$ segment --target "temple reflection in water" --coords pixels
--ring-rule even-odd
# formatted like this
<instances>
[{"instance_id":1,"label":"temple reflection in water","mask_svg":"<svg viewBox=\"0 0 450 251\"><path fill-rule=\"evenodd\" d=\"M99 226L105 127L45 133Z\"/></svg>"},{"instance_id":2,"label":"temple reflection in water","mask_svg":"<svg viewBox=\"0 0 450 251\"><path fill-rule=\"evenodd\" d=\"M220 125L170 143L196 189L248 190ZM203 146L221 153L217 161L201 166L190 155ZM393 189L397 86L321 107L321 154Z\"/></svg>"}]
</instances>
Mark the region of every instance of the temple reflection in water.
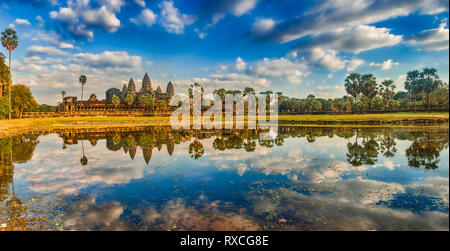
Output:
<instances>
[{"instance_id":1,"label":"temple reflection in water","mask_svg":"<svg viewBox=\"0 0 450 251\"><path fill-rule=\"evenodd\" d=\"M234 186L239 178L222 173L230 179L229 191L221 187L217 192L209 195L213 204L215 196L222 199L223 194L234 194L233 189L245 189L244 198L222 202L235 204L241 211L233 212L236 221L231 229L259 229L262 224L268 229L282 229L282 224L272 222L270 215L259 216L260 207L274 207L268 202L259 202L262 196L278 203L274 194L291 197L293 190L266 190L274 185L276 175L285 175L293 182L281 187L299 186L303 189L325 193L331 192L336 200L345 193L362 192L376 184L359 171L380 166L394 170L400 159L406 163L407 170L400 170L414 177L428 176L429 171L448 174L448 163L443 162L440 157L443 151L448 155L449 133L448 128L343 128L330 128L279 126L277 139L269 140L260 140L261 130L174 130L169 126L150 126L152 127L75 129L56 130L48 135L24 135L0 139L0 230L58 229L63 226L68 229L111 229L112 223L99 223L103 216L100 212L94 213L99 219L94 223L78 215L78 207L83 208L87 202L92 210L107 210L115 216L126 215L124 204L138 202L113 201L100 205L96 204L98 194L108 194L110 189L114 190L145 178L142 173L151 173L160 165L162 156L176 173L166 187L153 180L152 191L159 192L142 194L140 190L132 193L143 197L136 200L154 200L160 218L173 225L179 220L163 207L155 196L160 193L172 199L166 206L170 208L177 206L196 213L198 218L214 221L227 219L229 214L227 207L222 208L224 214L219 217L216 210L206 204L202 207L186 204L190 201L179 197L199 196L198 192L208 194L215 190L214 184L224 184L219 177L216 182L186 183L187 188L178 188L177 181L190 174L182 174L187 165L212 166L224 170L235 167L240 177L246 172L253 167L255 173L265 173L264 180L257 176L249 186L257 190L245 191L249 187ZM374 201L380 205L410 210L433 210L446 213L442 217L448 221L448 193L448 178L427 177L426 182L441 182L432 197L413 197L397 184L380 183L380 187L351 199L367 203ZM41 208L51 208L50 212L46 209L41 212L34 209L41 194L59 194L76 196L80 193L86 195L80 199L61 199L68 207L61 207L57 199ZM315 206L317 198L296 195L289 198L290 206L300 207L310 204L310 214L318 210ZM297 219L286 229L322 229L323 225L310 225L301 222L305 215L294 216L284 215ZM201 230L210 229L222 230L204 225L200 226L186 215L184 228ZM239 201L253 198L256 208L244 215L240 213L246 206ZM430 191L431 187L426 184L405 185L419 194ZM354 223L341 218L342 225L332 225L336 228L360 229ZM134 208L133 217L157 217L141 215L142 204L130 204ZM107 184L105 191L89 194L89 189L94 189L99 184ZM361 191L348 190L346 183L361 186ZM326 212L331 219L337 216L331 211L335 206L329 206ZM409 176L386 176L381 179L404 179ZM152 221L150 229L167 229ZM333 159L336 152L348 167ZM398 198L384 195L393 191L399 192ZM304 204L298 204L295 196L299 196ZM237 222L246 222L246 228L241 227ZM351 206L355 213L360 213L359 208ZM443 192L443 199L433 202ZM127 225L127 229L135 229L135 225ZM32 197L24 195L33 190ZM178 195L180 189L184 191L185 195ZM374 192L380 198L373 200ZM421 225L428 220L420 218ZM192 161L180 160L176 158L187 158ZM386 185L390 187L388 191L383 190ZM127 154L114 154L119 151ZM288 182L282 179L275 182ZM334 193L337 186L341 189ZM272 185L265 187L265 182ZM309 148L315 149L312 154Z\"/></svg>"}]
</instances>

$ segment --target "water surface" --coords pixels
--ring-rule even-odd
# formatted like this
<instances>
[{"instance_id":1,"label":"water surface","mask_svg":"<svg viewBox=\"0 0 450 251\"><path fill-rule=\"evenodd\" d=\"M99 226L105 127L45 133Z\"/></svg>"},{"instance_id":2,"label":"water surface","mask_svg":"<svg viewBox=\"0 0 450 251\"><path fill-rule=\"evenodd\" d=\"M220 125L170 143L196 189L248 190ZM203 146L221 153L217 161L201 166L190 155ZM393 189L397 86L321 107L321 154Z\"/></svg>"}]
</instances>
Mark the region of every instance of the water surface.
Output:
<instances>
[{"instance_id":1,"label":"water surface","mask_svg":"<svg viewBox=\"0 0 450 251\"><path fill-rule=\"evenodd\" d=\"M46 229L59 230L449 230L449 174L448 127L422 128L325 128L279 127L276 140L261 140L259 130L196 131L188 130L173 130L169 127L148 127L131 130L100 130L89 132L73 130L45 135L24 135L0 140L0 230Z\"/></svg>"}]
</instances>

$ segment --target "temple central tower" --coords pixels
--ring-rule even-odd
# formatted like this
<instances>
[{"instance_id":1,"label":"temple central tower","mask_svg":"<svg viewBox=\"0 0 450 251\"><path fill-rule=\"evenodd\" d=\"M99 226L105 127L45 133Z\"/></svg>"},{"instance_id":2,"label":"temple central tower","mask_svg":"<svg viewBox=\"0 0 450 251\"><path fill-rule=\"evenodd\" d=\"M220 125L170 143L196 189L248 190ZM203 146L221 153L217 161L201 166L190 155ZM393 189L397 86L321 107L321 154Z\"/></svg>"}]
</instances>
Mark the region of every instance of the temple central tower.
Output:
<instances>
[{"instance_id":1,"label":"temple central tower","mask_svg":"<svg viewBox=\"0 0 450 251\"><path fill-rule=\"evenodd\" d=\"M147 91L151 91L152 89L151 85L151 81L147 73L146 72L142 82L142 90Z\"/></svg>"}]
</instances>

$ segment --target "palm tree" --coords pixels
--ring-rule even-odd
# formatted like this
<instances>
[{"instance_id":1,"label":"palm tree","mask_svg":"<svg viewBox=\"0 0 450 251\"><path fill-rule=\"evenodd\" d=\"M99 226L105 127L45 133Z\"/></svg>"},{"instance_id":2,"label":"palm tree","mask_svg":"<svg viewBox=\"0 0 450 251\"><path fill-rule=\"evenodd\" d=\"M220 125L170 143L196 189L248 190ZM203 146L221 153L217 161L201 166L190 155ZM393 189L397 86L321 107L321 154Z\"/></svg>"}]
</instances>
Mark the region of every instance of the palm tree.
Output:
<instances>
[{"instance_id":1,"label":"palm tree","mask_svg":"<svg viewBox=\"0 0 450 251\"><path fill-rule=\"evenodd\" d=\"M248 95L249 94L255 94L255 92L253 88L249 87L245 87L244 91L243 92L244 96Z\"/></svg>"},{"instance_id":2,"label":"palm tree","mask_svg":"<svg viewBox=\"0 0 450 251\"><path fill-rule=\"evenodd\" d=\"M85 75L81 75L79 78L79 82L81 83L82 87L81 96L81 100L83 100L83 89L85 84L87 80L86 76Z\"/></svg>"},{"instance_id":3,"label":"palm tree","mask_svg":"<svg viewBox=\"0 0 450 251\"><path fill-rule=\"evenodd\" d=\"M120 103L120 98L115 95L112 97L112 102L115 107L117 107Z\"/></svg>"},{"instance_id":4,"label":"palm tree","mask_svg":"<svg viewBox=\"0 0 450 251\"><path fill-rule=\"evenodd\" d=\"M356 106L358 96L361 92L361 75L357 73L352 73L348 75L345 80L345 89L348 94L352 96L353 96L355 104Z\"/></svg>"},{"instance_id":5,"label":"palm tree","mask_svg":"<svg viewBox=\"0 0 450 251\"><path fill-rule=\"evenodd\" d=\"M385 105L389 105L389 101L394 97L395 93L395 89L396 87L393 80L385 80L381 83L380 88L380 93L383 98L385 102Z\"/></svg>"},{"instance_id":6,"label":"palm tree","mask_svg":"<svg viewBox=\"0 0 450 251\"><path fill-rule=\"evenodd\" d=\"M127 94L126 98L125 96L125 102L129 105L127 106L131 106L134 102L134 96L130 94Z\"/></svg>"},{"instance_id":7,"label":"palm tree","mask_svg":"<svg viewBox=\"0 0 450 251\"><path fill-rule=\"evenodd\" d=\"M421 91L420 76L421 75L419 71L418 70L415 70L407 72L407 77L405 83L405 88L414 99L414 112L416 112L416 105L417 95L420 94Z\"/></svg>"},{"instance_id":8,"label":"palm tree","mask_svg":"<svg viewBox=\"0 0 450 251\"><path fill-rule=\"evenodd\" d=\"M10 81L8 87L9 99L9 103L11 107L11 87L12 83L11 70L11 55L12 51L16 49L18 45L18 37L15 30L8 28L2 33L1 41L4 48L9 51L9 61ZM11 111L10 109L9 115L9 119L11 119Z\"/></svg>"},{"instance_id":9,"label":"palm tree","mask_svg":"<svg viewBox=\"0 0 450 251\"><path fill-rule=\"evenodd\" d=\"M431 112L430 101L430 93L434 91L439 85L439 77L437 73L437 70L433 68L424 68L422 73L420 74L422 87L421 89L425 92L428 106L428 112Z\"/></svg>"},{"instance_id":10,"label":"palm tree","mask_svg":"<svg viewBox=\"0 0 450 251\"><path fill-rule=\"evenodd\" d=\"M83 140L81 141L82 145L82 155L83 155L81 159L80 158L80 162L83 166L87 165L88 161L87 157L85 156L84 149L84 142Z\"/></svg>"},{"instance_id":11,"label":"palm tree","mask_svg":"<svg viewBox=\"0 0 450 251\"><path fill-rule=\"evenodd\" d=\"M364 96L367 97L368 101L368 105L369 111L371 108L371 104L373 99L377 94L377 87L376 78L371 74L366 74L361 76L361 91Z\"/></svg>"},{"instance_id":12,"label":"palm tree","mask_svg":"<svg viewBox=\"0 0 450 251\"><path fill-rule=\"evenodd\" d=\"M66 94L66 92L65 91L61 91L62 98L64 99L64 98Z\"/></svg>"}]
</instances>

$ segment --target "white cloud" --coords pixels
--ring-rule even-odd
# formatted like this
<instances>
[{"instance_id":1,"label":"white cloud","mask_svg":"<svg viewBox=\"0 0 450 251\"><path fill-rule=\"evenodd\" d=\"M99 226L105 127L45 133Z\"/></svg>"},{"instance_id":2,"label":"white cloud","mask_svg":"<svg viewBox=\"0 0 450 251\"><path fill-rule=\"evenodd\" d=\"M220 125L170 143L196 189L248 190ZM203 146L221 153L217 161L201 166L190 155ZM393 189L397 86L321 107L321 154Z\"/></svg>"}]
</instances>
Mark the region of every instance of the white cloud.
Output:
<instances>
[{"instance_id":1,"label":"white cloud","mask_svg":"<svg viewBox=\"0 0 450 251\"><path fill-rule=\"evenodd\" d=\"M361 25L351 28L340 28L330 32L327 32L315 35L297 45L295 49L303 50L318 47L325 49L330 49L354 53L359 53L365 51L388 46L392 46L398 44L402 41L402 36L390 34L390 30L386 28L377 28L372 26Z\"/></svg>"},{"instance_id":2,"label":"white cloud","mask_svg":"<svg viewBox=\"0 0 450 251\"><path fill-rule=\"evenodd\" d=\"M196 32L199 38L202 39L206 37L207 33L200 31L197 27L196 29L195 27L194 32Z\"/></svg>"},{"instance_id":3,"label":"white cloud","mask_svg":"<svg viewBox=\"0 0 450 251\"><path fill-rule=\"evenodd\" d=\"M39 55L44 55L59 56L66 55L67 53L54 47L50 46L39 46L35 45L27 48L27 54L28 56Z\"/></svg>"},{"instance_id":4,"label":"white cloud","mask_svg":"<svg viewBox=\"0 0 450 251\"><path fill-rule=\"evenodd\" d=\"M9 25L9 28L15 29L16 27L16 25L27 26L31 25L30 24L30 23L27 19L23 19L17 18L14 22Z\"/></svg>"},{"instance_id":5,"label":"white cloud","mask_svg":"<svg viewBox=\"0 0 450 251\"><path fill-rule=\"evenodd\" d=\"M133 23L138 24L142 24L146 25L150 27L151 26L156 22L157 16L152 10L148 9L144 9L139 15L137 18L132 18L129 20Z\"/></svg>"},{"instance_id":6,"label":"white cloud","mask_svg":"<svg viewBox=\"0 0 450 251\"><path fill-rule=\"evenodd\" d=\"M326 50L319 48L312 48L312 49L305 52L306 60L312 64L314 66L318 68L324 68L333 71L341 70L345 68L346 64L344 61L337 57L337 53L335 50L331 50L331 49Z\"/></svg>"},{"instance_id":7,"label":"white cloud","mask_svg":"<svg viewBox=\"0 0 450 251\"><path fill-rule=\"evenodd\" d=\"M116 13L119 12L121 7L125 4L123 0L98 0L98 8L92 8L89 0L76 0L67 2L67 7L61 7L56 11L51 11L49 14L50 18L60 21L63 24L65 29L74 37L82 37L92 39L93 37L93 28L98 27L109 32L115 32L120 27L121 21L116 17Z\"/></svg>"},{"instance_id":8,"label":"white cloud","mask_svg":"<svg viewBox=\"0 0 450 251\"><path fill-rule=\"evenodd\" d=\"M239 57L236 60L236 69L240 71L245 70L246 68L246 63L241 59L243 58Z\"/></svg>"},{"instance_id":9,"label":"white cloud","mask_svg":"<svg viewBox=\"0 0 450 251\"><path fill-rule=\"evenodd\" d=\"M145 8L146 4L144 0L134 0L135 3L143 8Z\"/></svg>"},{"instance_id":10,"label":"white cloud","mask_svg":"<svg viewBox=\"0 0 450 251\"><path fill-rule=\"evenodd\" d=\"M30 23L27 19L23 19L17 18L14 23L14 24L19 25L30 25Z\"/></svg>"},{"instance_id":11,"label":"white cloud","mask_svg":"<svg viewBox=\"0 0 450 251\"><path fill-rule=\"evenodd\" d=\"M174 3L170 1L164 1L157 5L161 8L160 17L161 15L160 21L161 25L165 28L167 32L177 34L184 34L184 27L190 25L194 23L196 19L196 17L192 15L181 14L178 9L174 7Z\"/></svg>"},{"instance_id":12,"label":"white cloud","mask_svg":"<svg viewBox=\"0 0 450 251\"><path fill-rule=\"evenodd\" d=\"M83 66L85 66L103 69L106 68L112 68L118 70L124 71L131 72L136 69L142 65L142 58L139 56L130 56L127 52L121 51L105 51L99 54L85 53L74 54L73 61Z\"/></svg>"},{"instance_id":13,"label":"white cloud","mask_svg":"<svg viewBox=\"0 0 450 251\"><path fill-rule=\"evenodd\" d=\"M444 50L449 48L449 30L446 26L446 22L440 25L439 28L427 30L425 30L419 33L409 37L406 40L407 43L424 48L425 50L432 51L437 51Z\"/></svg>"},{"instance_id":14,"label":"white cloud","mask_svg":"<svg viewBox=\"0 0 450 251\"><path fill-rule=\"evenodd\" d=\"M253 32L257 33L258 34L263 34L268 32L272 30L272 29L275 25L275 21L273 19L269 18L257 18L254 23L252 28Z\"/></svg>"},{"instance_id":15,"label":"white cloud","mask_svg":"<svg viewBox=\"0 0 450 251\"><path fill-rule=\"evenodd\" d=\"M347 61L347 71L353 71L355 70L360 66L365 63L365 61L360 59L352 59L354 60Z\"/></svg>"},{"instance_id":16,"label":"white cloud","mask_svg":"<svg viewBox=\"0 0 450 251\"><path fill-rule=\"evenodd\" d=\"M44 19L39 15L34 18L38 21L38 26L42 28L43 26L44 28L45 23Z\"/></svg>"},{"instance_id":17,"label":"white cloud","mask_svg":"<svg viewBox=\"0 0 450 251\"><path fill-rule=\"evenodd\" d=\"M277 24L275 28L267 34L261 35L253 34L263 40L272 40L284 43L290 41L303 37L341 28L349 28L361 25L371 24L396 17L405 16L417 11L421 13L434 14L448 10L448 1L436 0L398 0L394 1L378 0L341 0L339 1L330 0L322 2L322 4L305 13L294 18Z\"/></svg>"},{"instance_id":18,"label":"white cloud","mask_svg":"<svg viewBox=\"0 0 450 251\"><path fill-rule=\"evenodd\" d=\"M382 63L375 63L373 62L368 65L374 67L379 67L383 70L388 70L392 68L392 66L396 66L400 64L397 62L395 62L391 59L389 59L387 60Z\"/></svg>"},{"instance_id":19,"label":"white cloud","mask_svg":"<svg viewBox=\"0 0 450 251\"><path fill-rule=\"evenodd\" d=\"M218 0L213 3L210 10L206 10L212 13L212 21L214 25L226 16L226 15L230 13L237 17L241 16L245 14L251 10L254 9L259 0Z\"/></svg>"},{"instance_id":20,"label":"white cloud","mask_svg":"<svg viewBox=\"0 0 450 251\"><path fill-rule=\"evenodd\" d=\"M265 58L256 62L255 64L250 67L250 72L257 76L268 78L288 78L289 82L294 83L299 83L301 77L307 76L309 74L308 70L308 66L302 62L294 61L284 57L273 59Z\"/></svg>"},{"instance_id":21,"label":"white cloud","mask_svg":"<svg viewBox=\"0 0 450 251\"><path fill-rule=\"evenodd\" d=\"M87 24L100 27L109 32L113 32L117 31L117 30L120 25L120 21L115 15L112 11L105 6L101 6L99 9L95 9L83 11L81 14L82 17Z\"/></svg>"},{"instance_id":22,"label":"white cloud","mask_svg":"<svg viewBox=\"0 0 450 251\"><path fill-rule=\"evenodd\" d=\"M59 48L64 49L73 49L74 47L73 45L68 43L62 42L59 44Z\"/></svg>"}]
</instances>

